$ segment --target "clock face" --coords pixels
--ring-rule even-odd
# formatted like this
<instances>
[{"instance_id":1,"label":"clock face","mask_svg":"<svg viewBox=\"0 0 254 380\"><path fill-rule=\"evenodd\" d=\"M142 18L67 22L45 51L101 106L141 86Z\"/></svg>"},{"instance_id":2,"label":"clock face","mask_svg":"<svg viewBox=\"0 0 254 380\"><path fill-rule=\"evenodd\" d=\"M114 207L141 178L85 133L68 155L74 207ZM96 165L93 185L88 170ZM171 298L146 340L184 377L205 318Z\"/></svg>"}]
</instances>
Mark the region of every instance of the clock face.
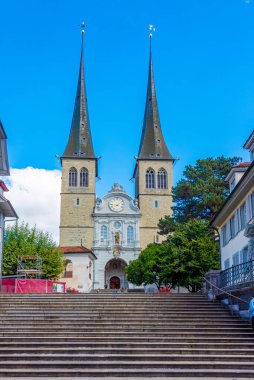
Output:
<instances>
[{"instance_id":1,"label":"clock face","mask_svg":"<svg viewBox=\"0 0 254 380\"><path fill-rule=\"evenodd\" d=\"M123 210L124 203L122 199L118 197L116 197L112 199L109 202L109 206L112 211L118 212L122 210Z\"/></svg>"}]
</instances>

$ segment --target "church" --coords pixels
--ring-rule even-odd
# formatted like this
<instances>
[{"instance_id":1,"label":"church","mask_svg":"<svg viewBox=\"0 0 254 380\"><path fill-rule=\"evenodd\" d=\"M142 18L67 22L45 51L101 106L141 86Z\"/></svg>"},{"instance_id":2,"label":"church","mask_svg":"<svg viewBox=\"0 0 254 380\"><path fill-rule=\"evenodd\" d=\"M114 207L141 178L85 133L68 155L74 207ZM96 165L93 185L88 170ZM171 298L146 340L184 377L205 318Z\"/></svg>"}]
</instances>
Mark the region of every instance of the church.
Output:
<instances>
[{"instance_id":1,"label":"church","mask_svg":"<svg viewBox=\"0 0 254 380\"><path fill-rule=\"evenodd\" d=\"M104 289L136 288L133 284L128 283L125 273L125 268L131 260L136 259L141 251L149 244L162 242L157 227L159 219L172 213L172 180L174 159L170 153L163 136L160 120L155 89L152 55L152 35L150 34L150 45L148 79L143 125L139 147L133 178L135 185L135 199L127 194L121 185L117 183L113 184L111 190L101 198L96 197L96 179L98 175L98 158L94 151L91 128L89 120L87 96L85 84L84 63L84 30L82 30L82 39L80 65L75 103L69 137L66 147L61 157L62 174L61 191L60 240L60 248L65 257L65 269L61 279L66 282L67 288L73 288L80 292L88 292L94 289Z\"/></svg>"}]
</instances>

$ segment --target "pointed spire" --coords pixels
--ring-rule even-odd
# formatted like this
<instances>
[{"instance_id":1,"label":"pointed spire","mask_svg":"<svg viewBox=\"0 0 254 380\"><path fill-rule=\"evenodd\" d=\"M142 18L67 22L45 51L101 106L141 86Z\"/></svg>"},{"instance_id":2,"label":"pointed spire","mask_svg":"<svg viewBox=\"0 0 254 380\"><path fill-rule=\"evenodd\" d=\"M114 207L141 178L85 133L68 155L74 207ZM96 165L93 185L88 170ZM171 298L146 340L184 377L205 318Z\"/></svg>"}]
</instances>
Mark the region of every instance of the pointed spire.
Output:
<instances>
[{"instance_id":1,"label":"pointed spire","mask_svg":"<svg viewBox=\"0 0 254 380\"><path fill-rule=\"evenodd\" d=\"M152 57L152 32L149 36L150 40L150 49L149 64L148 81L146 101L145 110L142 133L138 156L137 159L173 159L168 149L164 140L161 128L159 116L158 107L155 88L153 68Z\"/></svg>"},{"instance_id":2,"label":"pointed spire","mask_svg":"<svg viewBox=\"0 0 254 380\"><path fill-rule=\"evenodd\" d=\"M86 93L84 74L84 29L85 25L82 22L82 36L81 51L80 66L77 89L75 102L73 116L72 120L71 129L68 142L66 148L62 157L74 158L96 158L94 153L90 128L87 100Z\"/></svg>"}]
</instances>

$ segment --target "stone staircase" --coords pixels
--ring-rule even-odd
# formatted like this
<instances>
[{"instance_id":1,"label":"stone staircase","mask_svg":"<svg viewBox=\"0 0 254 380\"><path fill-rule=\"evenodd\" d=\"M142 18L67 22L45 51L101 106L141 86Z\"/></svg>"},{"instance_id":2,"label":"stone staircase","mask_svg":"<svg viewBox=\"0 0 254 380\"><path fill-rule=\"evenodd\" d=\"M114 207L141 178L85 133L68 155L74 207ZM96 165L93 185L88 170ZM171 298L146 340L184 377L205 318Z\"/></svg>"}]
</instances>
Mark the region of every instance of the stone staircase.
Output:
<instances>
[{"instance_id":1,"label":"stone staircase","mask_svg":"<svg viewBox=\"0 0 254 380\"><path fill-rule=\"evenodd\" d=\"M209 303L203 296L194 294L99 294L4 295L0 296L0 378L12 377L35 378L43 377L52 378L93 378L125 377L140 378L156 377L181 378L254 378L254 335L248 323L230 315L228 311L218 304Z\"/></svg>"}]
</instances>

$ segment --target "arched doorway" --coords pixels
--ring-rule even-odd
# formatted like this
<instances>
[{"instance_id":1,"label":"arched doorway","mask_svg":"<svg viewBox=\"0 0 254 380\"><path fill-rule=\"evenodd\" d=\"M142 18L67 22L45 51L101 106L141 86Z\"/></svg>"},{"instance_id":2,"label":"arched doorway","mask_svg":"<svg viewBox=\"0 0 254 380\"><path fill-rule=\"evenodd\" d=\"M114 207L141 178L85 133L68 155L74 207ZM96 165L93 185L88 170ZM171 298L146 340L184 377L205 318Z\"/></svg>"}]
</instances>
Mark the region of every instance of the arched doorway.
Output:
<instances>
[{"instance_id":1,"label":"arched doorway","mask_svg":"<svg viewBox=\"0 0 254 380\"><path fill-rule=\"evenodd\" d=\"M114 276L110 278L110 282L109 287L111 289L120 289L120 278L116 276Z\"/></svg>"},{"instance_id":2,"label":"arched doorway","mask_svg":"<svg viewBox=\"0 0 254 380\"><path fill-rule=\"evenodd\" d=\"M105 284L108 289L113 289L128 288L128 283L127 278L125 272L125 268L127 265L125 261L119 258L115 259L115 258L107 262L106 266L105 267Z\"/></svg>"}]
</instances>

